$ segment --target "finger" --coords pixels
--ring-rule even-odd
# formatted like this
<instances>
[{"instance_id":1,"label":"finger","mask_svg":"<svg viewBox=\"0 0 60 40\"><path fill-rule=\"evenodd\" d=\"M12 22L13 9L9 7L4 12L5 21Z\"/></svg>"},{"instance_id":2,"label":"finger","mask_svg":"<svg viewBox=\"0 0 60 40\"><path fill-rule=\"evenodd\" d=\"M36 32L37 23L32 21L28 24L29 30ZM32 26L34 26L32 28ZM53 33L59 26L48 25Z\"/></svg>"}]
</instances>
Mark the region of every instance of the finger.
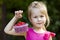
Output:
<instances>
[{"instance_id":1,"label":"finger","mask_svg":"<svg viewBox=\"0 0 60 40\"><path fill-rule=\"evenodd\" d=\"M16 16L18 13L18 11L15 11Z\"/></svg>"},{"instance_id":2,"label":"finger","mask_svg":"<svg viewBox=\"0 0 60 40\"><path fill-rule=\"evenodd\" d=\"M19 14L20 12L22 15L23 11L24 10L19 10Z\"/></svg>"},{"instance_id":3,"label":"finger","mask_svg":"<svg viewBox=\"0 0 60 40\"><path fill-rule=\"evenodd\" d=\"M15 13L18 13L18 11L15 11Z\"/></svg>"}]
</instances>

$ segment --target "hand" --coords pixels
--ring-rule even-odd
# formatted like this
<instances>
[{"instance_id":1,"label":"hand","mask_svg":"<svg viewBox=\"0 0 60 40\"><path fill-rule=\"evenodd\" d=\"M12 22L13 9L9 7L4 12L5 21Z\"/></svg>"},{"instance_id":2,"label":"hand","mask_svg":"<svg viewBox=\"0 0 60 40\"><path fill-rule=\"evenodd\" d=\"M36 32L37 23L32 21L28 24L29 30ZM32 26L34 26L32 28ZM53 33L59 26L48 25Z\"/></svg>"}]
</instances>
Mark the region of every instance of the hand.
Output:
<instances>
[{"instance_id":1,"label":"hand","mask_svg":"<svg viewBox=\"0 0 60 40\"><path fill-rule=\"evenodd\" d=\"M20 11L15 11L15 17L19 19L19 18L23 18L22 17L23 10L18 10Z\"/></svg>"}]
</instances>

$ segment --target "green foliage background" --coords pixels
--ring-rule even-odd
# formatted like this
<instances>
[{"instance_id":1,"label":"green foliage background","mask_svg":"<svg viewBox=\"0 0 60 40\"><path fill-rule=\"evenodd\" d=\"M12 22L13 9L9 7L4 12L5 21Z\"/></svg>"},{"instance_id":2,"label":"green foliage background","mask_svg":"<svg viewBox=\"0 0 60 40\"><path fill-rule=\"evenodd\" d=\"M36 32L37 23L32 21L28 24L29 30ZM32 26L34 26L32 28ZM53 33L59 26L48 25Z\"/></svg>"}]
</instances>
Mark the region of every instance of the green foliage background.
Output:
<instances>
[{"instance_id":1,"label":"green foliage background","mask_svg":"<svg viewBox=\"0 0 60 40\"><path fill-rule=\"evenodd\" d=\"M7 12L6 21L8 23L12 18L14 16L14 11L16 11L16 10L23 10L25 12L23 14L25 20L25 22L31 23L29 22L29 20L27 20L27 8L28 8L28 6L31 2L33 2L33 1L42 1L45 2L47 6L48 13L50 17L50 20L51 20L50 26L47 28L47 30L51 31L51 32L55 32L56 33L56 36L53 38L53 40L60 40L59 36L60 37L60 30L59 29L60 28L60 0L5 0L2 2L5 3L5 6L6 6L6 12ZM9 35L6 37L8 40L24 40L24 37L9 36ZM23 19L21 21L24 21ZM0 19L0 20L2 20ZM20 21L20 20L19 20ZM1 23L0 24L1 24Z\"/></svg>"}]
</instances>

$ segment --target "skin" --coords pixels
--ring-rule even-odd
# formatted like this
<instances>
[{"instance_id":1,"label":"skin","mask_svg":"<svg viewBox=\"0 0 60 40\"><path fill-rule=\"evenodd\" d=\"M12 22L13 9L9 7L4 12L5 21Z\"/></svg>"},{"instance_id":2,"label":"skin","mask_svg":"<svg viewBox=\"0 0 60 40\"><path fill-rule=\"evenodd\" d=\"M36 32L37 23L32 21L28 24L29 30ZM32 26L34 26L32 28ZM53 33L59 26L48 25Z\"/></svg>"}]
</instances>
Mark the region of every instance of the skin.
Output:
<instances>
[{"instance_id":1,"label":"skin","mask_svg":"<svg viewBox=\"0 0 60 40\"><path fill-rule=\"evenodd\" d=\"M44 14L39 11L41 10L37 9L33 9L31 13L32 13L30 20L30 21L33 25L33 29L37 32L37 30L39 34L40 31L43 32L45 31L41 28L45 26L44 25L46 22L46 18Z\"/></svg>"}]
</instances>

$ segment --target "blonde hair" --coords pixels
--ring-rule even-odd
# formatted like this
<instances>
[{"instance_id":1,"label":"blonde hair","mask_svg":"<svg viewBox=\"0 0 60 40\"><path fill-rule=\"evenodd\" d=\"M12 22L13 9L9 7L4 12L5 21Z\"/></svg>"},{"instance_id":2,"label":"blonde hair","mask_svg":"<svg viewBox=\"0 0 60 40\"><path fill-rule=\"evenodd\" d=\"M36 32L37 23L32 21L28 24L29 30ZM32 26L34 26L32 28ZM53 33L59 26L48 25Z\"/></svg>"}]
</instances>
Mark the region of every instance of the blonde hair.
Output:
<instances>
[{"instance_id":1,"label":"blonde hair","mask_svg":"<svg viewBox=\"0 0 60 40\"><path fill-rule=\"evenodd\" d=\"M40 9L40 13L41 11L44 15L45 13L46 19L46 27L48 27L50 22L50 21L47 11L46 5L42 2L35 1L31 3L28 7L28 17L30 20L31 16L31 10L33 10L33 8L39 8ZM44 27L42 28L46 30L46 28Z\"/></svg>"}]
</instances>

